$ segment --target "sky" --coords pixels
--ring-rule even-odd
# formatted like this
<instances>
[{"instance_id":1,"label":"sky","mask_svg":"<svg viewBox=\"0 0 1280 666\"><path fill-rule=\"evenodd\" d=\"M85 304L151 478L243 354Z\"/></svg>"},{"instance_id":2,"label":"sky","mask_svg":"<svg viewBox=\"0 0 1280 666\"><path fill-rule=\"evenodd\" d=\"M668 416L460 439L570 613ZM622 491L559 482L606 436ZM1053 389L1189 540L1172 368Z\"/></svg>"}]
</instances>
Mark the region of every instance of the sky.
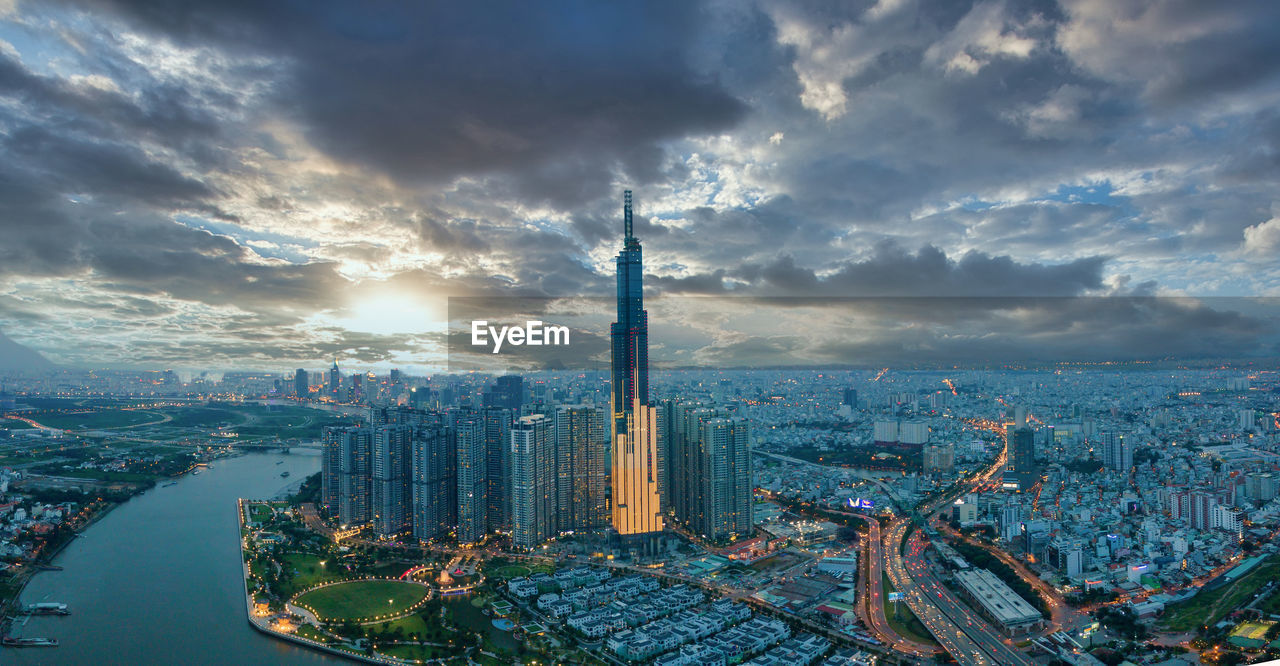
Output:
<instances>
[{"instance_id":1,"label":"sky","mask_svg":"<svg viewBox=\"0 0 1280 666\"><path fill-rule=\"evenodd\" d=\"M61 364L76 366L285 369L339 360L348 367L438 368L442 364L449 297L609 297L621 238L621 190L633 189L655 331L655 358L708 365L849 364L1132 357L1277 356L1275 299L1280 293L1280 3L1121 0L797 2L773 1L401 3L0 0L0 332Z\"/></svg>"}]
</instances>

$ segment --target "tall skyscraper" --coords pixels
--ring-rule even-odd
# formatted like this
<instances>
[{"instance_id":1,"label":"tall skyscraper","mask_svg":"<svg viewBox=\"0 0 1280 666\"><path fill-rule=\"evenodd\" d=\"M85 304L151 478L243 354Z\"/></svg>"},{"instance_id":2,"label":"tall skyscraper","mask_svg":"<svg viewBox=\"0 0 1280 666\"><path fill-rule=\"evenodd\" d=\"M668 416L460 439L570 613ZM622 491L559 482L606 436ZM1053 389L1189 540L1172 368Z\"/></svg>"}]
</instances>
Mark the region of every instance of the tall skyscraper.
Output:
<instances>
[{"instance_id":1,"label":"tall skyscraper","mask_svg":"<svg viewBox=\"0 0 1280 666\"><path fill-rule=\"evenodd\" d=\"M299 368L295 370L294 383L294 388L295 396L299 399L306 399L309 395L309 380L307 370Z\"/></svg>"},{"instance_id":2,"label":"tall skyscraper","mask_svg":"<svg viewBox=\"0 0 1280 666\"><path fill-rule=\"evenodd\" d=\"M483 410L487 473L487 523L489 531L510 530L511 524L510 498L511 486L510 430L513 419L512 409L498 407L490 407Z\"/></svg>"},{"instance_id":3,"label":"tall skyscraper","mask_svg":"<svg viewBox=\"0 0 1280 666\"><path fill-rule=\"evenodd\" d=\"M705 522L704 479L708 474L703 435L703 424L712 420L729 417L730 413L702 402L684 402L673 405L669 413L674 422L666 429L672 442L669 451L668 461L671 468L669 504L674 518L694 531L700 531Z\"/></svg>"},{"instance_id":4,"label":"tall skyscraper","mask_svg":"<svg viewBox=\"0 0 1280 666\"><path fill-rule=\"evenodd\" d=\"M341 377L339 368L335 360L329 372L329 382L328 389L330 394L333 399L337 400L339 397L340 377Z\"/></svg>"},{"instance_id":5,"label":"tall skyscraper","mask_svg":"<svg viewBox=\"0 0 1280 666\"><path fill-rule=\"evenodd\" d=\"M1035 464L1034 447L1035 431L1023 424L1006 430L1007 448L1007 459L1003 482L1006 488L1026 491L1033 486L1039 474Z\"/></svg>"},{"instance_id":6,"label":"tall skyscraper","mask_svg":"<svg viewBox=\"0 0 1280 666\"><path fill-rule=\"evenodd\" d=\"M321 505L331 515L338 513L342 495L342 474L344 447L349 451L349 445L343 441L352 436L360 428L336 427L330 426L323 429L322 434Z\"/></svg>"},{"instance_id":7,"label":"tall skyscraper","mask_svg":"<svg viewBox=\"0 0 1280 666\"><path fill-rule=\"evenodd\" d=\"M604 458L608 440L605 428L605 415L601 409L585 405L568 405L557 408L555 414L554 431L556 458L557 530L561 532L590 530L602 527L607 523L604 488L605 484Z\"/></svg>"},{"instance_id":8,"label":"tall skyscraper","mask_svg":"<svg viewBox=\"0 0 1280 666\"><path fill-rule=\"evenodd\" d=\"M519 418L511 428L512 491L512 542L516 547L532 548L555 536L555 466L554 443L551 439L551 422L543 415L532 415Z\"/></svg>"},{"instance_id":9,"label":"tall skyscraper","mask_svg":"<svg viewBox=\"0 0 1280 666\"><path fill-rule=\"evenodd\" d=\"M412 495L410 484L410 453L413 427L404 425L384 425L373 430L371 473L371 520L375 534L381 537L390 537L398 535L409 529L412 517L411 507Z\"/></svg>"},{"instance_id":10,"label":"tall skyscraper","mask_svg":"<svg viewBox=\"0 0 1280 666\"><path fill-rule=\"evenodd\" d=\"M624 194L624 246L616 259L617 293L617 320L611 326L611 434L612 526L623 537L661 533L663 526L658 486L658 444L661 419L659 410L648 403L648 340L647 313L643 306L643 272L641 243L633 234L631 190Z\"/></svg>"},{"instance_id":11,"label":"tall skyscraper","mask_svg":"<svg viewBox=\"0 0 1280 666\"><path fill-rule=\"evenodd\" d=\"M344 526L359 526L366 525L370 519L372 432L369 428L346 428L339 440L339 490L338 507L339 523Z\"/></svg>"},{"instance_id":12,"label":"tall skyscraper","mask_svg":"<svg viewBox=\"0 0 1280 666\"><path fill-rule=\"evenodd\" d=\"M481 541L488 532L488 472L485 429L482 419L478 417L461 419L456 424L457 478L458 529L457 536L460 543L475 543Z\"/></svg>"},{"instance_id":13,"label":"tall skyscraper","mask_svg":"<svg viewBox=\"0 0 1280 666\"><path fill-rule=\"evenodd\" d=\"M741 417L711 419L702 424L702 449L704 474L700 480L703 486L702 497L705 506L700 512L703 522L697 529L707 537L719 540L751 534L753 504L750 447L750 428L746 419Z\"/></svg>"},{"instance_id":14,"label":"tall skyscraper","mask_svg":"<svg viewBox=\"0 0 1280 666\"><path fill-rule=\"evenodd\" d=\"M456 523L456 434L449 428L433 425L415 426L412 444L411 483L413 503L413 534L420 540L428 540L441 536Z\"/></svg>"}]
</instances>

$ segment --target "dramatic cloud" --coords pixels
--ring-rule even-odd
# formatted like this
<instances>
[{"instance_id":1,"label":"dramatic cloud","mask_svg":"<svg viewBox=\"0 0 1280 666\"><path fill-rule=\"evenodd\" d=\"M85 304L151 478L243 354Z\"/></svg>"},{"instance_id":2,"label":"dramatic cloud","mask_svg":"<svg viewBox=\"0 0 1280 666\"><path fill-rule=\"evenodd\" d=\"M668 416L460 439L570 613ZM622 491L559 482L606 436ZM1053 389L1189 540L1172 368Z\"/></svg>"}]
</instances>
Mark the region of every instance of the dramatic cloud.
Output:
<instances>
[{"instance_id":1,"label":"dramatic cloud","mask_svg":"<svg viewBox=\"0 0 1280 666\"><path fill-rule=\"evenodd\" d=\"M1280 6L1273 2L1204 3L1191 0L886 0L828 4L782 0L628 3L385 4L107 1L20 2L0 14L0 329L59 363L284 368L340 357L358 364L428 368L443 365L448 297L609 297L620 235L620 190L634 188L655 324L655 356L672 365L988 361L1002 355L1030 358L1274 353L1270 303L1212 298L1280 296L1280 230L1275 213L1280 197ZM721 310L686 305L711 296Z\"/></svg>"}]
</instances>

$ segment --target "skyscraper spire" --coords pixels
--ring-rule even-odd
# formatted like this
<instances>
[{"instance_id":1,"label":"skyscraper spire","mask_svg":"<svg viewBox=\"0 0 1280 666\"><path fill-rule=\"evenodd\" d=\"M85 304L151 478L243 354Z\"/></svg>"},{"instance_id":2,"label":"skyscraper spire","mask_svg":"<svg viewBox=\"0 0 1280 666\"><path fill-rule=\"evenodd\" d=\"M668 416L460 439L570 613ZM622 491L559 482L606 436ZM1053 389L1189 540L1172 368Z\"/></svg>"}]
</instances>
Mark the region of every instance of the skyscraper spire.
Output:
<instances>
[{"instance_id":1,"label":"skyscraper spire","mask_svg":"<svg viewBox=\"0 0 1280 666\"><path fill-rule=\"evenodd\" d=\"M624 190L624 219L625 231L624 242L628 244L633 240L632 190Z\"/></svg>"}]
</instances>

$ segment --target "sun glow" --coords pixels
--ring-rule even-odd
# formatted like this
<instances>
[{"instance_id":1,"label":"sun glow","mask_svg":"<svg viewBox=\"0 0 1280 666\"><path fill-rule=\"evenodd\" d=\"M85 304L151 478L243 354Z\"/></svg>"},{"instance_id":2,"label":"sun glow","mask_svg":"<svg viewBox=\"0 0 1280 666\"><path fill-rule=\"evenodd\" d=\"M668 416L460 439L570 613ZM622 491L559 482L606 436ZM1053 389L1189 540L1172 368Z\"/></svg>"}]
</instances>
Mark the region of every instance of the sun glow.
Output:
<instances>
[{"instance_id":1,"label":"sun glow","mask_svg":"<svg viewBox=\"0 0 1280 666\"><path fill-rule=\"evenodd\" d=\"M422 299L404 293L384 292L353 300L332 319L332 323L347 330L383 335L406 335L444 332L446 326L445 316L442 311Z\"/></svg>"}]
</instances>

